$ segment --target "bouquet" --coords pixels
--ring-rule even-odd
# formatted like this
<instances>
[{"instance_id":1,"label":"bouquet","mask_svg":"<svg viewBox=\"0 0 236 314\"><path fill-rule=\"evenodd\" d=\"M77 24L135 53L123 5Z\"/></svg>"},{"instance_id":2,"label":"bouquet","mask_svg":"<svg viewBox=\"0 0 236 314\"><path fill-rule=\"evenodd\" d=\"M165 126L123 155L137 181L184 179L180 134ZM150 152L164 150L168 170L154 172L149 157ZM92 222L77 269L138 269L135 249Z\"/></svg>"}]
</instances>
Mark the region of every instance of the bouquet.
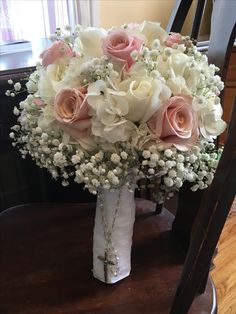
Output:
<instances>
[{"instance_id":1,"label":"bouquet","mask_svg":"<svg viewBox=\"0 0 236 314\"><path fill-rule=\"evenodd\" d=\"M73 30L68 26L63 30L57 29L51 39L54 41L50 47L41 53L36 69L27 79L26 87L28 92L27 98L14 108L14 114L18 116L18 124L12 127L10 135L23 157L29 154L38 166L46 168L54 179L61 179L63 186L67 186L71 181L82 182L91 193L96 194L100 189L111 190L125 185L129 187L142 178L147 178L154 182L157 202L162 203L165 196L171 196L187 181L191 183L192 190L205 189L211 184L221 151L215 148L214 139L225 130L226 124L222 119L222 109L219 96L224 84L216 73L218 69L212 64L208 64L207 56L200 53L189 37L174 33L169 34L157 23L145 22L141 24L130 24L108 30L92 27L84 28L79 25ZM14 96L22 90L21 83L9 81L13 88L5 93L9 96Z\"/></svg>"}]
</instances>

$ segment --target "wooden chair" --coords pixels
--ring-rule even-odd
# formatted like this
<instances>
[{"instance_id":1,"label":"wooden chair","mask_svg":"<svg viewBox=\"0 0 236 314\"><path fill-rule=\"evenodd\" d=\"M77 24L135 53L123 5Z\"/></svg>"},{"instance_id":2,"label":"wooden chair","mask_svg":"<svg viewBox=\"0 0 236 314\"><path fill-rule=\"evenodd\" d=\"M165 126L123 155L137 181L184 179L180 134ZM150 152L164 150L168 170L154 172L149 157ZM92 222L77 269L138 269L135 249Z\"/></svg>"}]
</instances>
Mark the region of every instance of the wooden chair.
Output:
<instances>
[{"instance_id":1,"label":"wooden chair","mask_svg":"<svg viewBox=\"0 0 236 314\"><path fill-rule=\"evenodd\" d=\"M232 114L224 150L212 184L208 192L204 196L199 210L195 211L194 227L192 232L192 223L185 230L185 237L187 233L190 244L181 280L175 298L171 313L185 313L198 291L204 289L210 263L216 247L218 240L236 193L236 181L235 177L236 173L236 140L235 136L236 128L236 97L232 109ZM208 54L209 62L217 65L220 69L221 78L225 81L229 62L230 55L236 35L236 19L233 13L235 9L235 3L219 0L214 3L211 25L211 33ZM181 193L176 217L173 225L173 229L177 234L185 222L185 214L189 216L188 212L192 202L190 192L182 190ZM224 99L222 94L222 101ZM191 220L193 223L193 216Z\"/></svg>"},{"instance_id":2,"label":"wooden chair","mask_svg":"<svg viewBox=\"0 0 236 314\"><path fill-rule=\"evenodd\" d=\"M190 195L188 189L182 191L179 200L179 205L172 231L170 231L173 220L173 215L164 209L160 215L156 216L151 213L137 216L134 233L133 260L132 276L114 286L106 286L96 281L90 275L92 240L92 223L94 211L94 205L62 204L34 204L15 207L0 214L0 231L1 251L0 268L3 272L0 284L0 303L4 313L58 313L97 313L101 314L120 313L138 314L143 313L174 314L199 313L202 308L194 309L194 305L203 303L199 301L204 295L195 298L205 285L211 259L230 208L235 195L236 183L236 139L234 135L236 131L236 101L235 103L224 151L212 185L208 192L204 195L204 199L195 220L191 212L189 220L185 218L192 209L195 195L197 203L202 199L195 192ZM223 35L228 38L227 52L214 53L219 39L222 44L222 33L216 30L221 25L212 19L212 32L210 43L214 42L214 46L210 45L209 56L219 57L217 65L226 64L229 48L235 36L235 18L228 18L235 12L228 6L231 1L215 1L213 16L220 10L221 14L221 20L228 25ZM189 242L186 246L187 258L181 248L185 242L178 243L183 233ZM206 293L211 291L209 280ZM194 226L185 222L194 221ZM209 307L205 312L210 313ZM197 210L199 205L194 204Z\"/></svg>"},{"instance_id":3,"label":"wooden chair","mask_svg":"<svg viewBox=\"0 0 236 314\"><path fill-rule=\"evenodd\" d=\"M207 267L235 194L236 176L235 138L236 126L236 110L234 110L232 123L229 130L229 135L224 152L207 200L201 209L184 267L182 267L185 255L175 237L171 236L171 223L173 219L173 215L164 209L158 217L151 212L137 214L135 225L132 255L132 271L130 277L112 286L103 284L93 278L91 273L92 261L92 232L94 216L94 204L28 204L14 207L5 211L0 214L0 250L1 254L0 265L1 272L0 291L0 307L3 314L17 313L28 314L45 313L49 314L60 313L82 314L86 313L101 314L120 313L139 314L143 313L174 314L180 314L216 313L212 284L208 279L207 292L193 300L202 282L206 278ZM174 294L183 268L182 276L174 300ZM229 171L224 171L227 166Z\"/></svg>"},{"instance_id":4,"label":"wooden chair","mask_svg":"<svg viewBox=\"0 0 236 314\"><path fill-rule=\"evenodd\" d=\"M214 179L208 192L203 199L201 206L195 221L192 233L189 250L185 261L184 268L172 308L171 313L187 313L188 310L195 296L198 292L208 275L208 269L221 233L236 194L236 113L236 97L235 99L233 110L227 138L222 156L217 169Z\"/></svg>"},{"instance_id":5,"label":"wooden chair","mask_svg":"<svg viewBox=\"0 0 236 314\"><path fill-rule=\"evenodd\" d=\"M224 1L216 0L213 7L211 32L210 36L208 54L209 63L212 63L219 67L220 71L219 75L221 76L223 82L226 83L226 76L228 69L231 50L235 37L235 17L233 13L235 9L235 3L232 1ZM180 240L183 247L187 252L189 245L191 235L192 227L199 209L203 195L206 191L191 192L188 184L184 184L183 188L181 188L174 205L172 201L171 207L176 207L175 219L173 223L173 230ZM167 28L171 31L180 32L183 26L186 17L192 3L192 0L182 0L177 2L172 14L169 24ZM197 3L195 15L190 37L197 39L205 6L205 0L199 0ZM224 109L224 90L221 96L221 101ZM190 209L189 206L190 202L192 204Z\"/></svg>"},{"instance_id":6,"label":"wooden chair","mask_svg":"<svg viewBox=\"0 0 236 314\"><path fill-rule=\"evenodd\" d=\"M182 29L187 16L193 2L193 0L177 0L166 28L167 32L181 32ZM191 193L189 190L189 184L184 184L182 191L185 195L190 192L190 198L194 200L194 209L190 212L184 213L185 223L185 229L181 227L181 232L180 236L182 239L183 247L187 250L189 243L189 236L195 216L199 207L203 192L199 191L195 193ZM193 16L192 27L189 36L197 42L201 24L206 4L206 0L198 0L196 6L195 11ZM148 199L152 199L152 190L148 181L144 179L141 183L141 197ZM178 200L179 196L177 194L175 197L169 200L164 204L171 212L176 213L177 209ZM163 205L156 204L156 214L160 214L162 210ZM181 215L180 211L178 215Z\"/></svg>"},{"instance_id":7,"label":"wooden chair","mask_svg":"<svg viewBox=\"0 0 236 314\"><path fill-rule=\"evenodd\" d=\"M178 194L172 199L168 201L163 205L176 215L173 224L173 230L181 242L184 249L187 253L188 250L192 227L200 206L204 191L198 191L193 193L190 189L190 185L185 183ZM224 42L218 45L219 39L217 37L215 41L216 32L212 31L208 55L209 59L209 62L216 64L220 69L220 73L224 83L226 80L226 75L228 68L230 49L227 50L227 46L228 42L230 47L233 45L232 38L229 44L229 33L232 29L232 25L234 17L232 12L234 11L234 3L228 4L224 4L224 1L216 1L213 17L214 21L214 27L216 26L218 30L222 28L224 29L217 34L227 34L223 36L219 35ZM194 0L177 0L167 27L167 31L172 32L181 32L188 13ZM200 28L206 4L206 0L198 0L195 9L192 28L189 34L191 38L195 39L197 43ZM221 10L220 6L226 7L228 5L232 7L228 9L228 13L231 18L223 26L222 18L220 15ZM148 183L144 182L142 193L142 197L149 199L151 198ZM162 205L161 206L157 204L156 209L157 214L161 213ZM224 106L224 91L221 96L222 103ZM192 205L190 210L189 206L190 201Z\"/></svg>"},{"instance_id":8,"label":"wooden chair","mask_svg":"<svg viewBox=\"0 0 236 314\"><path fill-rule=\"evenodd\" d=\"M185 21L188 13L193 2L193 0L177 0L174 8L168 24L166 30L169 32L176 32L180 33L184 24ZM190 34L190 38L198 39L198 36L204 11L206 0L198 0L197 3L193 20L192 27Z\"/></svg>"}]
</instances>

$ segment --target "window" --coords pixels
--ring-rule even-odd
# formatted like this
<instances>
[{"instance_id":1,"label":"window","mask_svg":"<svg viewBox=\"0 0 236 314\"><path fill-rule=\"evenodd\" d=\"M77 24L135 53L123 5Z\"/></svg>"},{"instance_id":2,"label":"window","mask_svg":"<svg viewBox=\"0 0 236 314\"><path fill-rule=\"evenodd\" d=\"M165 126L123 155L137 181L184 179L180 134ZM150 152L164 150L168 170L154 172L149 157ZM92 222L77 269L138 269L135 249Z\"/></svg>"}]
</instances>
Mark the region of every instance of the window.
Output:
<instances>
[{"instance_id":1,"label":"window","mask_svg":"<svg viewBox=\"0 0 236 314\"><path fill-rule=\"evenodd\" d=\"M56 27L64 28L68 24L72 26L72 27L79 23L84 26L90 25L93 18L91 7L92 2L89 0L0 0L0 15L1 31L0 29L1 54L13 51L22 51L19 46L27 48L27 42L33 43L38 41L42 38L47 38L55 31ZM13 49L10 48L14 44ZM18 47L16 50L16 43Z\"/></svg>"}]
</instances>

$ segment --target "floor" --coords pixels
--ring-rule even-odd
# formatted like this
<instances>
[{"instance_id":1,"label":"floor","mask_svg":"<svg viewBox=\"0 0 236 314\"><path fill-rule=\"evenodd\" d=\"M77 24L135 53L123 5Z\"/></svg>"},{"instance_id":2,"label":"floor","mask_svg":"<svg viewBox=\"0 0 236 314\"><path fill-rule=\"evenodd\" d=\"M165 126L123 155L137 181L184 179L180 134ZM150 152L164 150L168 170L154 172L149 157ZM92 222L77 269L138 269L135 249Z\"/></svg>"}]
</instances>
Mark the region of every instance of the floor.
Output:
<instances>
[{"instance_id":1,"label":"floor","mask_svg":"<svg viewBox=\"0 0 236 314\"><path fill-rule=\"evenodd\" d=\"M235 200L231 212L227 220L219 241L218 246L218 253L214 260L215 267L211 273L217 290L218 306L218 314L236 314L236 198Z\"/></svg>"}]
</instances>

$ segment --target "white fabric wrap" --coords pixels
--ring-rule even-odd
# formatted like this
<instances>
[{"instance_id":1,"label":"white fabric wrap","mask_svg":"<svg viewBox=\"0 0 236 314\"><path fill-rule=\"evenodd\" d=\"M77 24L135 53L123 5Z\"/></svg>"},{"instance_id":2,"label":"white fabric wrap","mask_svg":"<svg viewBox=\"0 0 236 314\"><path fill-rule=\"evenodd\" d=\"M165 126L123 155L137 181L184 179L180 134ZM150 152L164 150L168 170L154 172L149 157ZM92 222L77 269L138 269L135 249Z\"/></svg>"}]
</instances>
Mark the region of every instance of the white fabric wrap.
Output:
<instances>
[{"instance_id":1,"label":"white fabric wrap","mask_svg":"<svg viewBox=\"0 0 236 314\"><path fill-rule=\"evenodd\" d=\"M112 284L128 276L129 276L131 268L131 252L133 229L135 218L134 185L132 191L125 186L121 187L121 188L113 190L107 190L103 189L101 198L103 206L97 202L94 231L93 246L93 276L101 281ZM112 246L116 256L118 257L116 265L107 265L106 276L104 269L104 262L98 257L103 257L107 249L107 242L104 235L104 227L102 215L104 215L109 231L111 227L116 211L117 208L117 213L115 219L114 226L112 230L111 239ZM114 255L108 256L108 260L115 262ZM112 248L108 244L108 248Z\"/></svg>"}]
</instances>

